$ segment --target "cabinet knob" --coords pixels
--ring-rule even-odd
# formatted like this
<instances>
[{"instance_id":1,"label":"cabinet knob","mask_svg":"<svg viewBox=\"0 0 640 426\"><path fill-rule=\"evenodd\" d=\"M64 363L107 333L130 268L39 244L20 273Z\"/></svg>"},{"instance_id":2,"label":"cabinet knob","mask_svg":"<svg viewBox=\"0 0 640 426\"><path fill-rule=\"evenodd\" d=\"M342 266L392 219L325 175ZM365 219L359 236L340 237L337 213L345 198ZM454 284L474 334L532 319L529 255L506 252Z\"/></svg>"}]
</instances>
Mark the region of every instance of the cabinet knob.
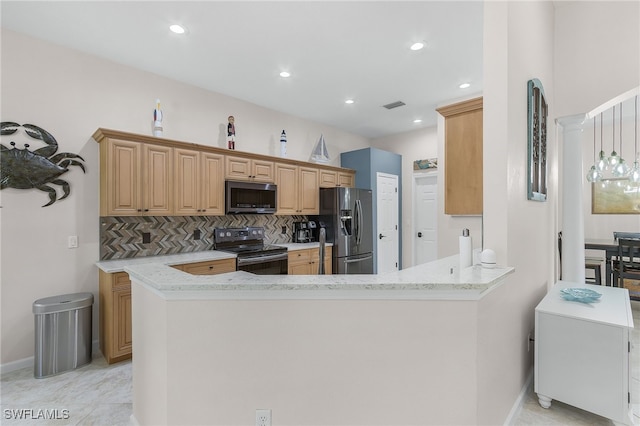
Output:
<instances>
[{"instance_id":1,"label":"cabinet knob","mask_svg":"<svg viewBox=\"0 0 640 426\"><path fill-rule=\"evenodd\" d=\"M206 209L202 209L202 212L206 212Z\"/></svg>"},{"instance_id":2,"label":"cabinet knob","mask_svg":"<svg viewBox=\"0 0 640 426\"><path fill-rule=\"evenodd\" d=\"M209 266L209 270L213 270L214 268L214 266Z\"/></svg>"},{"instance_id":3,"label":"cabinet knob","mask_svg":"<svg viewBox=\"0 0 640 426\"><path fill-rule=\"evenodd\" d=\"M141 209L137 209L137 212L141 212L143 210Z\"/></svg>"},{"instance_id":4,"label":"cabinet knob","mask_svg":"<svg viewBox=\"0 0 640 426\"><path fill-rule=\"evenodd\" d=\"M144 209L145 212L148 212L150 210L148 209Z\"/></svg>"}]
</instances>

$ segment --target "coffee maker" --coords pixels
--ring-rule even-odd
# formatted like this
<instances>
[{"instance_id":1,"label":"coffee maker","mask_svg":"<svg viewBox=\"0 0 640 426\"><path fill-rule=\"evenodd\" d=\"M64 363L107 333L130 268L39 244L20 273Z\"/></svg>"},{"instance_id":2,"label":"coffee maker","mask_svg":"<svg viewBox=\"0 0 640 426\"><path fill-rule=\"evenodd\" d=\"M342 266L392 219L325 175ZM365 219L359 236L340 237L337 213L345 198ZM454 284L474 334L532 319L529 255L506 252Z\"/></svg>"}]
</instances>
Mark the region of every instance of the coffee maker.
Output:
<instances>
[{"instance_id":1,"label":"coffee maker","mask_svg":"<svg viewBox=\"0 0 640 426\"><path fill-rule=\"evenodd\" d=\"M316 241L316 221L305 221L303 222L294 222L293 243L305 243L312 242Z\"/></svg>"}]
</instances>

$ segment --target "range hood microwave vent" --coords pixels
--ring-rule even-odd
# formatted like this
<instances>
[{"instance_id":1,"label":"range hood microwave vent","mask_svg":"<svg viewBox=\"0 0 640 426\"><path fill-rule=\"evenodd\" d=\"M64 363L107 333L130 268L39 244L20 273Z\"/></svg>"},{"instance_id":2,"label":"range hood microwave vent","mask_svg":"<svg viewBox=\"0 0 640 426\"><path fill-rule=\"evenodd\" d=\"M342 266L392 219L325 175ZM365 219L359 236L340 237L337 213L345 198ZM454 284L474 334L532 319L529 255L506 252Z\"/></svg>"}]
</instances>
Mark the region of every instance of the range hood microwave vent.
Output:
<instances>
[{"instance_id":1,"label":"range hood microwave vent","mask_svg":"<svg viewBox=\"0 0 640 426\"><path fill-rule=\"evenodd\" d=\"M276 214L277 187L275 184L251 182L229 181L225 181L225 205L227 214Z\"/></svg>"}]
</instances>

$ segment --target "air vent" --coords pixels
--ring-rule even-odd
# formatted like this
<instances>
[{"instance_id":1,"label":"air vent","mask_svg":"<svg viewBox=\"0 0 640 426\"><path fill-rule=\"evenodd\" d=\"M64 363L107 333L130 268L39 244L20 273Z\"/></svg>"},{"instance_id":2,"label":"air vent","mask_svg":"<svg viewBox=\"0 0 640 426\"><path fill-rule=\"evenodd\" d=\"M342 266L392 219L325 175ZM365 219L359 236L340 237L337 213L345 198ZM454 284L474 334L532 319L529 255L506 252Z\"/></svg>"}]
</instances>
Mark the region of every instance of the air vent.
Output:
<instances>
[{"instance_id":1,"label":"air vent","mask_svg":"<svg viewBox=\"0 0 640 426\"><path fill-rule=\"evenodd\" d=\"M392 109L406 105L404 102L400 101L398 101L384 105L382 106L387 109Z\"/></svg>"}]
</instances>

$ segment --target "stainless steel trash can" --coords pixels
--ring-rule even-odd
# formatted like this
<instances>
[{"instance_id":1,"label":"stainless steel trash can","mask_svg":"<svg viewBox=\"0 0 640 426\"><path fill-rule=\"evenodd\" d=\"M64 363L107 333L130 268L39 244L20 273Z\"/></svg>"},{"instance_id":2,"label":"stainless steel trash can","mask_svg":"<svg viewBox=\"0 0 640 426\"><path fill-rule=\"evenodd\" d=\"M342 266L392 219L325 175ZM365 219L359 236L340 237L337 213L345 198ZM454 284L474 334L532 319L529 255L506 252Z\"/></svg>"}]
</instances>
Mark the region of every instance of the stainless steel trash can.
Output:
<instances>
[{"instance_id":1,"label":"stainless steel trash can","mask_svg":"<svg viewBox=\"0 0 640 426\"><path fill-rule=\"evenodd\" d=\"M92 350L92 316L93 294L89 293L75 293L45 298L37 300L33 303L33 312L35 316L35 345L34 374L35 378L41 378L61 373L81 366L91 362Z\"/></svg>"}]
</instances>

